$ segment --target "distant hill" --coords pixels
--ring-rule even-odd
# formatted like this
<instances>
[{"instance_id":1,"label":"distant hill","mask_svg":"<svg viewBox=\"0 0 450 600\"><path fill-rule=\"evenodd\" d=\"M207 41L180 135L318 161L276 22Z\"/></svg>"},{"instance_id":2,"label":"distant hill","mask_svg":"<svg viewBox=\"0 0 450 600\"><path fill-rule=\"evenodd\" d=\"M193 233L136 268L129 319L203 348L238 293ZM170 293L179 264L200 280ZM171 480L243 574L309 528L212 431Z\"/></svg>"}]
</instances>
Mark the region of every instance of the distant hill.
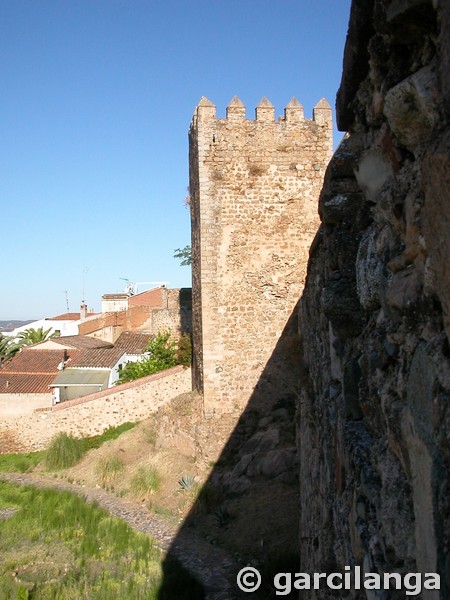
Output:
<instances>
[{"instance_id":1,"label":"distant hill","mask_svg":"<svg viewBox=\"0 0 450 600\"><path fill-rule=\"evenodd\" d=\"M1 321L0 319L0 332L8 332L12 331L17 327L19 327L27 324L33 322L33 320L19 320Z\"/></svg>"}]
</instances>

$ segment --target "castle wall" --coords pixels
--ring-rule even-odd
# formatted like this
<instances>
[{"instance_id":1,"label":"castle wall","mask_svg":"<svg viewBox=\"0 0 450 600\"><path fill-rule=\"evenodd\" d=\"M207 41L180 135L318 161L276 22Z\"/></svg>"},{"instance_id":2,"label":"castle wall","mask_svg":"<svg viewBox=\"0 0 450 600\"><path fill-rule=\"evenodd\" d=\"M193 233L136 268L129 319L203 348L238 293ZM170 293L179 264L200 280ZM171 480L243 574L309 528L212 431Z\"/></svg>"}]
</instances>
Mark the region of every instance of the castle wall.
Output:
<instances>
[{"instance_id":1,"label":"castle wall","mask_svg":"<svg viewBox=\"0 0 450 600\"><path fill-rule=\"evenodd\" d=\"M450 598L450 510L450 418L450 207L450 112L449 108L450 4L446 2L393 2L353 0L344 60L344 71L337 104L338 126L351 132L330 162L320 200L321 228L311 252L309 270L301 305L301 322L306 370L310 378L301 388L298 436L301 483L300 540L301 572L343 570L346 565L360 565L362 572L441 573L441 590L424 590L420 596L426 600ZM368 595L362 590L349 592L346 598L405 598L405 590ZM319 600L334 600L336 591L323 589L314 596Z\"/></svg>"},{"instance_id":2,"label":"castle wall","mask_svg":"<svg viewBox=\"0 0 450 600\"><path fill-rule=\"evenodd\" d=\"M326 166L332 152L332 119L330 106L324 99L314 108L314 120L304 119L302 106L294 98L286 108L284 118L275 120L274 107L265 99L256 107L256 120L245 119L245 107L236 97L227 108L227 119L217 119L214 105L204 97L196 108L190 131L190 178L193 266L193 292L194 386L203 394L205 413L224 412L242 408L251 396L293 310L303 287L308 249L318 226L317 202Z\"/></svg>"}]
</instances>

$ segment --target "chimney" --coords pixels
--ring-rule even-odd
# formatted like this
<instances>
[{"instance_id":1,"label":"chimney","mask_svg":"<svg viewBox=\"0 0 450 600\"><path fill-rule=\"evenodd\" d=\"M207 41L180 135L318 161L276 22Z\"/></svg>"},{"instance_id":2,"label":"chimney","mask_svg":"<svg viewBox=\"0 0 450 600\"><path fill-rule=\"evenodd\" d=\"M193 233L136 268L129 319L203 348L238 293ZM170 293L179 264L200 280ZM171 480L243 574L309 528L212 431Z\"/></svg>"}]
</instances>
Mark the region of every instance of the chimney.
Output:
<instances>
[{"instance_id":1,"label":"chimney","mask_svg":"<svg viewBox=\"0 0 450 600\"><path fill-rule=\"evenodd\" d=\"M80 317L81 321L85 320L87 318L88 310L87 304L83 301L81 305L80 306Z\"/></svg>"}]
</instances>

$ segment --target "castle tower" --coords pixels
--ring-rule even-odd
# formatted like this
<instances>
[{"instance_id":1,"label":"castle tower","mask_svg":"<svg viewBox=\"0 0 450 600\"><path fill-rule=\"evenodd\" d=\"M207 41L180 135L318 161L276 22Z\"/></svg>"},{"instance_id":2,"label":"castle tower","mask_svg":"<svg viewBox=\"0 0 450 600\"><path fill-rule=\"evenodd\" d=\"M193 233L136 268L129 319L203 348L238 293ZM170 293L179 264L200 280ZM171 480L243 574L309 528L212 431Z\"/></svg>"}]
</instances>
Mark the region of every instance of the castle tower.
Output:
<instances>
[{"instance_id":1,"label":"castle tower","mask_svg":"<svg viewBox=\"0 0 450 600\"><path fill-rule=\"evenodd\" d=\"M243 408L260 382L264 370L301 294L305 278L309 247L319 224L317 205L325 169L332 155L332 117L330 105L323 99L315 106L313 120L305 119L302 105L294 98L286 105L284 116L276 121L274 106L264 97L257 107L254 121L246 119L245 107L237 96L228 105L225 119L216 119L216 106L203 96L196 108L189 133L191 214L192 227L194 386L203 395L205 414L229 412Z\"/></svg>"}]
</instances>

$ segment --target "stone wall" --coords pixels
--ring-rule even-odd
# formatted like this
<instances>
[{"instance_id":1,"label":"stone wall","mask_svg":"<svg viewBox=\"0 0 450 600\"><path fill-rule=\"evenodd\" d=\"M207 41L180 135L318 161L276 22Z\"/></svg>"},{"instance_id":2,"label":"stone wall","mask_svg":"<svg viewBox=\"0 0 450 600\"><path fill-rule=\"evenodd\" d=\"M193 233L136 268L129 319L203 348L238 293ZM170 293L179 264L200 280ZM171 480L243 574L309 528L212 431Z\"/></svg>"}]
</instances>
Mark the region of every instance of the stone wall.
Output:
<instances>
[{"instance_id":1,"label":"stone wall","mask_svg":"<svg viewBox=\"0 0 450 600\"><path fill-rule=\"evenodd\" d=\"M2 436L6 434L9 442L8 451L11 451L11 437L14 436L18 448L30 450L44 449L55 434L63 431L79 437L91 436L101 433L110 426L117 426L125 422L136 422L150 417L158 408L177 396L191 390L191 370L178 366L166 371L149 376L133 382L122 384L114 388L56 405L52 410L37 412L30 415L2 420L0 424L0 454L2 450Z\"/></svg>"},{"instance_id":2,"label":"stone wall","mask_svg":"<svg viewBox=\"0 0 450 600\"><path fill-rule=\"evenodd\" d=\"M52 402L52 393L51 393L17 394L0 394L0 420L5 418L18 417L31 414L34 410L51 406Z\"/></svg>"},{"instance_id":3,"label":"stone wall","mask_svg":"<svg viewBox=\"0 0 450 600\"><path fill-rule=\"evenodd\" d=\"M410 0L353 0L342 81L336 104L339 129L351 131L330 162L320 200L321 227L312 246L306 285L301 304L301 326L306 370L299 409L298 442L301 466L301 502L300 529L301 571L335 571L356 563L368 572L439 572L442 576L442 590L423 591L422 599L450 598L450 409L450 240L449 19L450 3L442 1ZM405 598L404 592L390 590L387 594L357 591L348 594L347 598ZM336 594L322 589L307 598L333 599Z\"/></svg>"},{"instance_id":4,"label":"stone wall","mask_svg":"<svg viewBox=\"0 0 450 600\"><path fill-rule=\"evenodd\" d=\"M204 413L211 414L243 409L258 384L262 388L261 376L294 309L304 283L307 251L318 225L317 200L322 185L324 172L332 151L332 110L324 99L315 106L313 120L304 118L302 106L293 98L286 108L284 117L275 121L275 109L266 98L256 107L256 120L246 120L245 107L237 97L230 102L225 119L216 119L216 106L203 97L195 111L190 130L190 191L192 215L194 386L204 396Z\"/></svg>"}]
</instances>

